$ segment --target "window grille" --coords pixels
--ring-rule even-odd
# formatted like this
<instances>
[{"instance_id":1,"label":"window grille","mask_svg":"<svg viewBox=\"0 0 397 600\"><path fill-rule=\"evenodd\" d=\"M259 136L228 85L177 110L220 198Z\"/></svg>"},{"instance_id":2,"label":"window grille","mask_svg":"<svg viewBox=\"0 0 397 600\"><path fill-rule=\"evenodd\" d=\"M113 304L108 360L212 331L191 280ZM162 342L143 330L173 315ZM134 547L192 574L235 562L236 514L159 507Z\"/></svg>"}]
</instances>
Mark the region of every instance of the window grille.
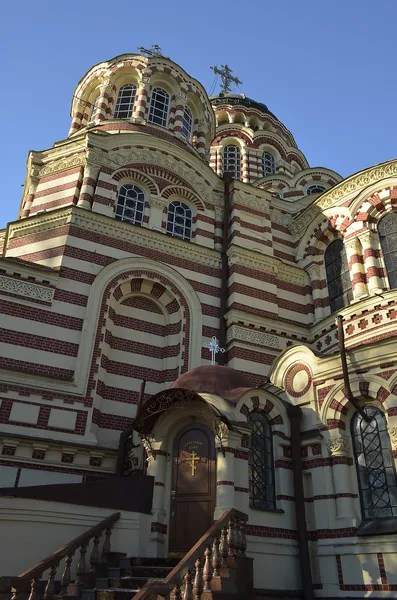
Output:
<instances>
[{"instance_id":1,"label":"window grille","mask_svg":"<svg viewBox=\"0 0 397 600\"><path fill-rule=\"evenodd\" d=\"M379 237L389 282L390 289L397 289L397 212L392 212L382 218L379 223Z\"/></svg>"},{"instance_id":2,"label":"window grille","mask_svg":"<svg viewBox=\"0 0 397 600\"><path fill-rule=\"evenodd\" d=\"M274 463L273 459L272 436L270 425L266 417L263 413L254 411L248 416L248 423L251 427L251 431L249 455L249 482L250 506L255 509L265 510L274 509L275 505Z\"/></svg>"},{"instance_id":3,"label":"window grille","mask_svg":"<svg viewBox=\"0 0 397 600\"><path fill-rule=\"evenodd\" d=\"M241 179L241 155L240 150L237 146L233 145L229 145L224 147L223 154L223 172L233 172L236 179Z\"/></svg>"},{"instance_id":4,"label":"window grille","mask_svg":"<svg viewBox=\"0 0 397 600\"><path fill-rule=\"evenodd\" d=\"M139 187L134 184L125 184L120 187L118 192L116 210L116 218L134 224L141 225L143 221L145 201L144 192Z\"/></svg>"},{"instance_id":5,"label":"window grille","mask_svg":"<svg viewBox=\"0 0 397 600\"><path fill-rule=\"evenodd\" d=\"M90 113L88 121L90 122L93 121L97 112L98 107L100 98L100 95L98 95L93 103L91 107Z\"/></svg>"},{"instance_id":6,"label":"window grille","mask_svg":"<svg viewBox=\"0 0 397 600\"><path fill-rule=\"evenodd\" d=\"M184 111L182 123L182 135L188 140L192 139L191 138L192 128L193 119L191 110L187 107L186 107Z\"/></svg>"},{"instance_id":7,"label":"window grille","mask_svg":"<svg viewBox=\"0 0 397 600\"><path fill-rule=\"evenodd\" d=\"M275 173L275 161L274 157L270 152L266 151L262 153L262 168L263 176L266 176L271 175Z\"/></svg>"},{"instance_id":8,"label":"window grille","mask_svg":"<svg viewBox=\"0 0 397 600\"><path fill-rule=\"evenodd\" d=\"M313 184L307 188L307 195L315 194L324 192L326 189L324 186L316 184Z\"/></svg>"},{"instance_id":9,"label":"window grille","mask_svg":"<svg viewBox=\"0 0 397 600\"><path fill-rule=\"evenodd\" d=\"M169 94L163 89L159 87L154 87L151 96L149 112L148 121L155 124L165 127L167 124L169 105Z\"/></svg>"},{"instance_id":10,"label":"window grille","mask_svg":"<svg viewBox=\"0 0 397 600\"><path fill-rule=\"evenodd\" d=\"M132 116L135 100L137 88L136 84L128 84L123 86L119 89L114 112L114 119L127 119Z\"/></svg>"},{"instance_id":11,"label":"window grille","mask_svg":"<svg viewBox=\"0 0 397 600\"><path fill-rule=\"evenodd\" d=\"M168 205L167 226L166 228L167 234L187 240L190 240L192 228L192 212L189 206L180 201L173 201Z\"/></svg>"},{"instance_id":12,"label":"window grille","mask_svg":"<svg viewBox=\"0 0 397 600\"><path fill-rule=\"evenodd\" d=\"M328 290L331 312L332 313L340 309L349 304L352 299L352 288L350 275L346 252L344 245L342 240L338 239L329 244L325 252L325 264Z\"/></svg>"},{"instance_id":13,"label":"window grille","mask_svg":"<svg viewBox=\"0 0 397 600\"><path fill-rule=\"evenodd\" d=\"M377 408L367 405L363 410L371 419L367 423L360 414L356 413L352 420L352 432L353 444L363 517L364 520L376 519L397 516L397 485L396 474L390 441L384 414Z\"/></svg>"}]
</instances>

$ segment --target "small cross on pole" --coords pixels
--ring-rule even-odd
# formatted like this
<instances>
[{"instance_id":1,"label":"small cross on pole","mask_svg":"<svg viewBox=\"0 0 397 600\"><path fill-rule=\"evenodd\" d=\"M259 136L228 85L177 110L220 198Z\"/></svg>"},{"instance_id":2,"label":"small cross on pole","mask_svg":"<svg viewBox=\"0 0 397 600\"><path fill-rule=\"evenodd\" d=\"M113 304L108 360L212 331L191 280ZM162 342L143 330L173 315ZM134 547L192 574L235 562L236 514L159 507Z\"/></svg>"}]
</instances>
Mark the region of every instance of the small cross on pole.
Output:
<instances>
[{"instance_id":1,"label":"small cross on pole","mask_svg":"<svg viewBox=\"0 0 397 600\"><path fill-rule=\"evenodd\" d=\"M208 344L204 344L203 347L209 349L211 353L211 364L214 365L216 364L216 356L219 352L224 353L226 348L222 348L219 346L217 338L214 335L211 340Z\"/></svg>"},{"instance_id":2,"label":"small cross on pole","mask_svg":"<svg viewBox=\"0 0 397 600\"><path fill-rule=\"evenodd\" d=\"M222 81L221 90L225 95L231 92L231 83L234 83L236 86L243 83L236 77L231 75L232 71L226 63L225 65L221 65L221 70L216 66L211 66L210 68L215 74L220 75Z\"/></svg>"},{"instance_id":3,"label":"small cross on pole","mask_svg":"<svg viewBox=\"0 0 397 600\"><path fill-rule=\"evenodd\" d=\"M151 46L151 50L147 49L143 47L138 47L138 50L143 54L147 55L148 57L161 56L162 56L161 52L161 48L156 44Z\"/></svg>"}]
</instances>

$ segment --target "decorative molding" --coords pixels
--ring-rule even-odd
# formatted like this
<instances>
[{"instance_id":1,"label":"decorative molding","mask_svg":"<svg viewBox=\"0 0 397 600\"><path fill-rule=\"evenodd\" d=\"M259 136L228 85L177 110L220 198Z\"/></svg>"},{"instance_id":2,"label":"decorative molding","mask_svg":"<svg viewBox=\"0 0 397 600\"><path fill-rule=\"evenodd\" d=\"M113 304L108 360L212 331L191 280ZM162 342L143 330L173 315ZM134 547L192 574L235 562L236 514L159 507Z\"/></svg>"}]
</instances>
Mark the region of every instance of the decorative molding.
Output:
<instances>
[{"instance_id":1,"label":"decorative molding","mask_svg":"<svg viewBox=\"0 0 397 600\"><path fill-rule=\"evenodd\" d=\"M255 330L253 330L238 326L233 326L228 329L227 336L227 341L228 343L234 339L245 342L274 348L279 348L280 346L279 338L277 336Z\"/></svg>"},{"instance_id":2,"label":"decorative molding","mask_svg":"<svg viewBox=\"0 0 397 600\"><path fill-rule=\"evenodd\" d=\"M271 256L265 255L258 252L251 251L235 245L234 245L229 248L228 254L231 264L237 263L247 267L259 270L263 272L275 274L281 280L301 285L305 285L305 274L304 270L297 267L290 266L278 259Z\"/></svg>"},{"instance_id":3,"label":"decorative molding","mask_svg":"<svg viewBox=\"0 0 397 600\"><path fill-rule=\"evenodd\" d=\"M194 243L188 244L183 241L143 227L134 227L127 223L122 222L104 217L99 214L84 210L80 210L73 207L72 211L72 221L75 225L83 228L87 231L93 231L112 238L129 242L145 248L157 251L166 257L167 255L177 257L195 262L199 262L203 265L218 269L220 268L220 253L200 246Z\"/></svg>"},{"instance_id":4,"label":"decorative molding","mask_svg":"<svg viewBox=\"0 0 397 600\"><path fill-rule=\"evenodd\" d=\"M323 194L317 203L320 208L325 209L338 204L340 200L347 196L368 186L369 185L387 177L397 176L397 160L394 160L382 165L379 165L354 175L335 187L327 193Z\"/></svg>"},{"instance_id":5,"label":"decorative molding","mask_svg":"<svg viewBox=\"0 0 397 600\"><path fill-rule=\"evenodd\" d=\"M67 207L63 212L51 212L30 218L27 220L20 220L9 225L9 239L13 239L42 232L51 229L65 225L71 222L72 212L72 207Z\"/></svg>"},{"instance_id":6,"label":"decorative molding","mask_svg":"<svg viewBox=\"0 0 397 600\"><path fill-rule=\"evenodd\" d=\"M235 191L232 196L234 204L239 204L256 210L261 211L266 214L269 214L269 204L268 200L264 197L254 196L246 192L239 191Z\"/></svg>"},{"instance_id":7,"label":"decorative molding","mask_svg":"<svg viewBox=\"0 0 397 600\"><path fill-rule=\"evenodd\" d=\"M213 204L215 203L221 205L223 199L218 199L213 193L212 187L203 181L204 178L199 176L194 169L185 163L178 161L171 155L166 155L160 152L149 150L136 151L132 150L124 151L110 151L106 154L96 149L89 149L87 159L90 163L109 167L114 169L134 163L141 163L154 164L162 166L177 174L190 184L193 189L200 195L202 199Z\"/></svg>"},{"instance_id":8,"label":"decorative molding","mask_svg":"<svg viewBox=\"0 0 397 600\"><path fill-rule=\"evenodd\" d=\"M291 223L289 227L291 232L294 236L299 236L307 227L310 222L324 210L337 205L348 196L365 188L385 178L392 177L397 175L397 159L382 165L380 165L359 173L338 184L329 191L323 193L316 203L304 211L301 216Z\"/></svg>"},{"instance_id":9,"label":"decorative molding","mask_svg":"<svg viewBox=\"0 0 397 600\"><path fill-rule=\"evenodd\" d=\"M0 275L0 291L25 297L48 302L52 302L54 294L54 289L18 279L11 278L6 276Z\"/></svg>"},{"instance_id":10,"label":"decorative molding","mask_svg":"<svg viewBox=\"0 0 397 600\"><path fill-rule=\"evenodd\" d=\"M341 455L345 455L349 454L350 448L349 437L341 435L330 439L327 445L328 451L331 456Z\"/></svg>"},{"instance_id":11,"label":"decorative molding","mask_svg":"<svg viewBox=\"0 0 397 600\"><path fill-rule=\"evenodd\" d=\"M39 171L38 175L40 178L47 175L52 174L59 171L63 171L71 168L77 166L85 166L86 162L86 155L84 152L80 152L80 153L57 160L43 166Z\"/></svg>"},{"instance_id":12,"label":"decorative molding","mask_svg":"<svg viewBox=\"0 0 397 600\"><path fill-rule=\"evenodd\" d=\"M270 208L270 219L272 223L274 223L287 227L290 225L292 218L290 215L284 214L273 208Z\"/></svg>"}]
</instances>

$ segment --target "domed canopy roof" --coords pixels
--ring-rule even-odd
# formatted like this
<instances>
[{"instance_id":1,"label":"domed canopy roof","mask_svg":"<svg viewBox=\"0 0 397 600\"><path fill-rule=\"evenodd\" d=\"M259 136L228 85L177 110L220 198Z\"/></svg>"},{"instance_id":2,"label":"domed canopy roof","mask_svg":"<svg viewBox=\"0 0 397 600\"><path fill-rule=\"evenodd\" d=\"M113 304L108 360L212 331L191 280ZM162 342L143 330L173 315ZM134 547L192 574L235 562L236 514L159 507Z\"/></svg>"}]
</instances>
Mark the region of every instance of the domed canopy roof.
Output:
<instances>
[{"instance_id":1,"label":"domed canopy roof","mask_svg":"<svg viewBox=\"0 0 397 600\"><path fill-rule=\"evenodd\" d=\"M187 372L182 375L172 384L171 389L175 388L189 390L199 393L207 393L219 396L235 404L245 392L255 387L247 376L229 367L213 365L198 367Z\"/></svg>"},{"instance_id":2,"label":"domed canopy roof","mask_svg":"<svg viewBox=\"0 0 397 600\"><path fill-rule=\"evenodd\" d=\"M222 92L214 96L210 96L210 100L213 106L232 105L237 105L244 106L247 108L253 108L270 115L277 119L277 118L268 108L264 103L258 102L245 96L244 94L225 94Z\"/></svg>"}]
</instances>

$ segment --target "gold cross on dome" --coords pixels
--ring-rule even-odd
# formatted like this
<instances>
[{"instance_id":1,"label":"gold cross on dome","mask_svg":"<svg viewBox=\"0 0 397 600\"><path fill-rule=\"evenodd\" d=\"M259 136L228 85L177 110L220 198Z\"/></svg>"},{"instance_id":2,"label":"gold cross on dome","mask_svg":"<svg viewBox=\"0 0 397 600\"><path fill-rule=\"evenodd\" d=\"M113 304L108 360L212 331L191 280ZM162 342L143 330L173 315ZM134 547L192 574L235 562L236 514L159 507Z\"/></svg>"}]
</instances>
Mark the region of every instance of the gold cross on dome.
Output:
<instances>
[{"instance_id":1,"label":"gold cross on dome","mask_svg":"<svg viewBox=\"0 0 397 600\"><path fill-rule=\"evenodd\" d=\"M156 44L151 46L151 50L147 49L143 47L138 47L138 49L141 53L150 57L158 56L162 56L161 52L161 48Z\"/></svg>"},{"instance_id":2,"label":"gold cross on dome","mask_svg":"<svg viewBox=\"0 0 397 600\"><path fill-rule=\"evenodd\" d=\"M198 455L197 456L195 451L192 451L190 457L190 462L189 466L191 467L191 472L192 478L195 474L195 472L197 468L195 464L195 462L200 461L200 457Z\"/></svg>"},{"instance_id":3,"label":"gold cross on dome","mask_svg":"<svg viewBox=\"0 0 397 600\"><path fill-rule=\"evenodd\" d=\"M211 66L210 68L215 74L220 76L222 81L221 90L225 95L231 92L231 83L233 83L237 86L243 83L236 77L231 75L232 71L227 64L223 65L220 65L220 69L216 66Z\"/></svg>"}]
</instances>

